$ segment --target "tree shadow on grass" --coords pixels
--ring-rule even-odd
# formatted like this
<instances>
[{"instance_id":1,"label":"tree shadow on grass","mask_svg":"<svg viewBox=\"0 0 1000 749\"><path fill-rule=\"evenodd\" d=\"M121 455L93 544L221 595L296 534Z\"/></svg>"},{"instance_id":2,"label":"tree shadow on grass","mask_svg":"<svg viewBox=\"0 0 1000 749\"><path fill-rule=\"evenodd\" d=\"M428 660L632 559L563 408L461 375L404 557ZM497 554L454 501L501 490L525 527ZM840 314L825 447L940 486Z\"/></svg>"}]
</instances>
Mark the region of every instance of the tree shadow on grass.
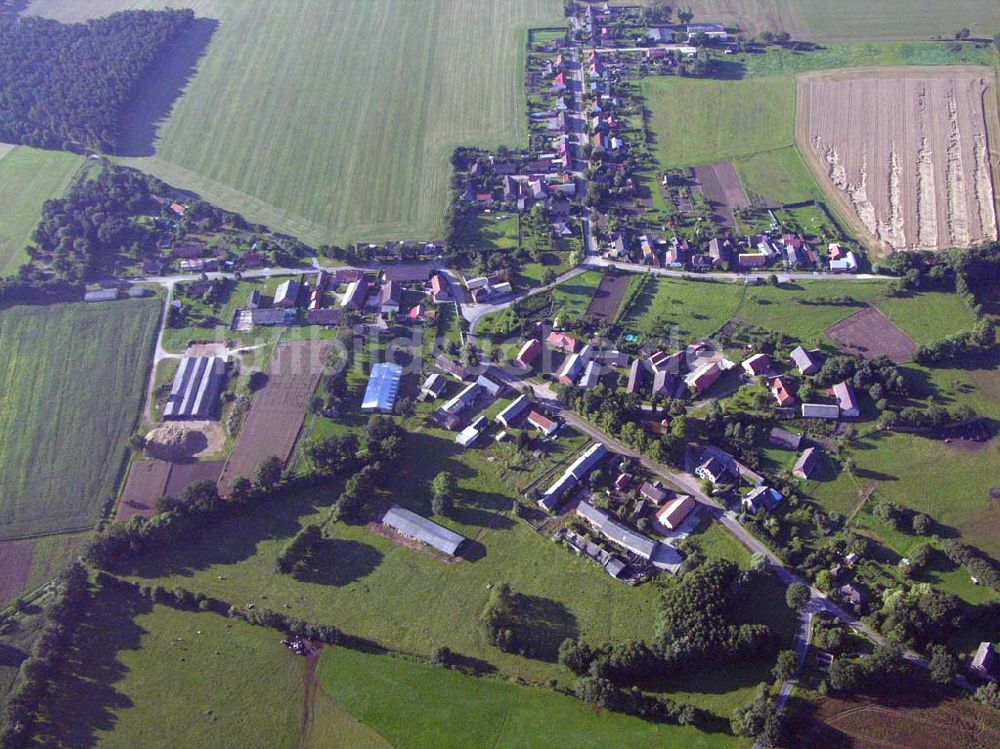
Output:
<instances>
[{"instance_id":1,"label":"tree shadow on grass","mask_svg":"<svg viewBox=\"0 0 1000 749\"><path fill-rule=\"evenodd\" d=\"M541 597L522 594L515 594L513 598L513 617L515 621L516 638L525 656L551 662L557 661L559 646L567 638L576 639L580 635L575 615L560 602Z\"/></svg>"},{"instance_id":2,"label":"tree shadow on grass","mask_svg":"<svg viewBox=\"0 0 1000 749\"><path fill-rule=\"evenodd\" d=\"M322 490L282 495L248 508L245 512L215 523L196 535L178 542L159 551L148 552L131 565L125 565L131 572L145 578L156 578L172 575L190 576L213 565L227 565L239 563L256 555L261 541L292 538L301 528L300 516L315 512L320 505L320 500L325 494L327 501L337 497L337 489Z\"/></svg>"},{"instance_id":3,"label":"tree shadow on grass","mask_svg":"<svg viewBox=\"0 0 1000 749\"><path fill-rule=\"evenodd\" d=\"M0 643L0 667L11 668L18 668L23 661L28 657L28 654L18 648L8 645L4 643Z\"/></svg>"},{"instance_id":4,"label":"tree shadow on grass","mask_svg":"<svg viewBox=\"0 0 1000 749\"><path fill-rule=\"evenodd\" d=\"M120 155L136 157L154 155L156 138L160 127L169 117L175 104L196 74L200 60L205 54L212 38L220 24L216 19L198 18L192 24L149 71L139 85L137 96L128 108L122 120L123 132L119 149Z\"/></svg>"},{"instance_id":5,"label":"tree shadow on grass","mask_svg":"<svg viewBox=\"0 0 1000 749\"><path fill-rule=\"evenodd\" d=\"M105 589L95 594L74 636L66 662L58 669L47 699L42 710L45 720L38 722L34 745L82 748L97 746L98 741L95 731L111 731L117 723L116 711L133 707L131 699L112 686L126 677L127 668L115 657L120 650L138 650L145 631L133 621L135 615L151 611L151 605L135 594Z\"/></svg>"},{"instance_id":6,"label":"tree shadow on grass","mask_svg":"<svg viewBox=\"0 0 1000 749\"><path fill-rule=\"evenodd\" d=\"M313 556L311 569L296 576L299 581L342 587L365 577L372 573L380 564L384 555L372 546L358 541L335 539L322 539Z\"/></svg>"}]
</instances>

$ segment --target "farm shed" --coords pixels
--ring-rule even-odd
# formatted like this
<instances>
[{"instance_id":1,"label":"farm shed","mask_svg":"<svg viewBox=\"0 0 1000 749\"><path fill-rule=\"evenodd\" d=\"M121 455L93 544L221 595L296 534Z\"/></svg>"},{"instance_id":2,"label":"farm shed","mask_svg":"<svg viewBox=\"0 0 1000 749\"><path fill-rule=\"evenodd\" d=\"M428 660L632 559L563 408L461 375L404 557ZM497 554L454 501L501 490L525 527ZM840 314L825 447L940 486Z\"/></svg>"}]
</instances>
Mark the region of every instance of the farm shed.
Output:
<instances>
[{"instance_id":1,"label":"farm shed","mask_svg":"<svg viewBox=\"0 0 1000 749\"><path fill-rule=\"evenodd\" d=\"M116 288L85 292L83 301L89 303L109 301L114 301L120 299L120 291Z\"/></svg>"},{"instance_id":2,"label":"farm shed","mask_svg":"<svg viewBox=\"0 0 1000 749\"><path fill-rule=\"evenodd\" d=\"M594 444L586 450L584 454L571 464L566 473L573 475L576 479L581 481L608 455L608 450L604 444L599 442Z\"/></svg>"},{"instance_id":3,"label":"farm shed","mask_svg":"<svg viewBox=\"0 0 1000 749\"><path fill-rule=\"evenodd\" d=\"M251 323L256 326L290 325L295 319L295 311L291 309L279 309L270 308L266 309L250 309Z\"/></svg>"},{"instance_id":4,"label":"farm shed","mask_svg":"<svg viewBox=\"0 0 1000 749\"><path fill-rule=\"evenodd\" d=\"M365 412L378 411L385 413L390 413L394 407L402 374L402 367L398 365L384 362L373 366L362 403L361 410Z\"/></svg>"},{"instance_id":5,"label":"farm shed","mask_svg":"<svg viewBox=\"0 0 1000 749\"><path fill-rule=\"evenodd\" d=\"M821 366L821 361L818 352L808 351L800 346L794 349L791 353L791 358L802 375L810 375L818 372Z\"/></svg>"},{"instance_id":6,"label":"farm shed","mask_svg":"<svg viewBox=\"0 0 1000 749\"><path fill-rule=\"evenodd\" d=\"M513 401L496 416L496 421L509 429L524 413L530 409L531 404L526 395L521 395Z\"/></svg>"},{"instance_id":7,"label":"farm shed","mask_svg":"<svg viewBox=\"0 0 1000 749\"><path fill-rule=\"evenodd\" d=\"M837 401L842 416L847 417L856 417L860 415L860 409L852 386L848 381L844 381L833 386L833 394Z\"/></svg>"},{"instance_id":8,"label":"farm shed","mask_svg":"<svg viewBox=\"0 0 1000 749\"><path fill-rule=\"evenodd\" d=\"M577 508L577 514L585 519L609 540L644 559L651 559L659 542L657 542L642 534L629 528L606 512L597 508L585 501L581 501Z\"/></svg>"},{"instance_id":9,"label":"farm shed","mask_svg":"<svg viewBox=\"0 0 1000 749\"><path fill-rule=\"evenodd\" d=\"M466 538L428 519L398 505L393 505L382 518L382 523L407 537L421 542L450 556L454 556Z\"/></svg>"},{"instance_id":10,"label":"farm shed","mask_svg":"<svg viewBox=\"0 0 1000 749\"><path fill-rule=\"evenodd\" d=\"M514 361L518 365L525 368L530 368L533 363L541 352L542 348L541 342L537 339L531 339L524 344L520 350Z\"/></svg>"},{"instance_id":11,"label":"farm shed","mask_svg":"<svg viewBox=\"0 0 1000 749\"><path fill-rule=\"evenodd\" d=\"M436 399L443 393L447 385L447 381L443 375L438 373L435 373L428 376L421 387L421 393L430 399Z\"/></svg>"},{"instance_id":12,"label":"farm shed","mask_svg":"<svg viewBox=\"0 0 1000 749\"><path fill-rule=\"evenodd\" d=\"M349 284L341 301L341 306L356 309L360 309L364 303L368 293L368 282L362 277L357 280Z\"/></svg>"},{"instance_id":13,"label":"farm shed","mask_svg":"<svg viewBox=\"0 0 1000 749\"><path fill-rule=\"evenodd\" d=\"M838 419L840 414L840 410L839 406L832 404L803 403L801 408L802 418L815 418Z\"/></svg>"},{"instance_id":14,"label":"farm shed","mask_svg":"<svg viewBox=\"0 0 1000 749\"><path fill-rule=\"evenodd\" d=\"M783 447L793 450L798 450L800 446L802 439L801 435L784 429L780 427L774 427L769 434L769 441L776 446Z\"/></svg>"},{"instance_id":15,"label":"farm shed","mask_svg":"<svg viewBox=\"0 0 1000 749\"><path fill-rule=\"evenodd\" d=\"M164 419L205 419L210 418L220 391L225 371L225 360L221 357L185 357L178 368L163 413Z\"/></svg>"}]
</instances>

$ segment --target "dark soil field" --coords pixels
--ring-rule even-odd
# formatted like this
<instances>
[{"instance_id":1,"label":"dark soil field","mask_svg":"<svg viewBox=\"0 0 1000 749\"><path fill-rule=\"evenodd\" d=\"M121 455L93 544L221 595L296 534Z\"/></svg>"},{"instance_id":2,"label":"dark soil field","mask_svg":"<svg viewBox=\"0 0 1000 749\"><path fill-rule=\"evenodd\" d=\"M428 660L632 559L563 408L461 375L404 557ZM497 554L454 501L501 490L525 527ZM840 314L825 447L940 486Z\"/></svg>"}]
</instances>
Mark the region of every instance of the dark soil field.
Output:
<instances>
[{"instance_id":1,"label":"dark soil field","mask_svg":"<svg viewBox=\"0 0 1000 749\"><path fill-rule=\"evenodd\" d=\"M705 199L715 214L716 220L723 226L735 229L734 209L750 208L750 202L732 162L724 161L697 167L695 171L696 177L701 186Z\"/></svg>"},{"instance_id":2,"label":"dark soil field","mask_svg":"<svg viewBox=\"0 0 1000 749\"><path fill-rule=\"evenodd\" d=\"M300 431L306 409L319 381L330 344L317 341L302 341L282 345L277 348L268 371L266 383L256 395L231 457L220 479L220 488L224 493L234 480L240 476L251 478L259 465L270 456L277 456L283 463L288 460Z\"/></svg>"},{"instance_id":3,"label":"dark soil field","mask_svg":"<svg viewBox=\"0 0 1000 749\"><path fill-rule=\"evenodd\" d=\"M869 360L880 354L884 354L897 364L910 360L917 348L915 342L879 311L871 306L829 327L824 333L845 353L862 357Z\"/></svg>"},{"instance_id":4,"label":"dark soil field","mask_svg":"<svg viewBox=\"0 0 1000 749\"><path fill-rule=\"evenodd\" d=\"M219 480L225 463L221 461L215 462L202 462L174 463L171 468L165 491L165 496L178 497L189 486L197 482L205 480L215 483Z\"/></svg>"},{"instance_id":5,"label":"dark soil field","mask_svg":"<svg viewBox=\"0 0 1000 749\"><path fill-rule=\"evenodd\" d=\"M942 700L930 699L918 692L912 695L900 694L901 699L844 699L828 698L821 702L809 728L792 743L803 749L886 749L893 747L912 749L983 749L1000 746L1000 714L990 708L967 701L955 699Z\"/></svg>"},{"instance_id":6,"label":"dark soil field","mask_svg":"<svg viewBox=\"0 0 1000 749\"><path fill-rule=\"evenodd\" d=\"M21 541L0 541L0 607L20 594L28 582L34 556L34 544L30 539Z\"/></svg>"},{"instance_id":7,"label":"dark soil field","mask_svg":"<svg viewBox=\"0 0 1000 749\"><path fill-rule=\"evenodd\" d=\"M604 322L610 323L614 320L622 299L627 291L630 279L629 274L621 274L607 273L603 277L599 286L592 297L586 312L586 317L590 320L597 323Z\"/></svg>"},{"instance_id":8,"label":"dark soil field","mask_svg":"<svg viewBox=\"0 0 1000 749\"><path fill-rule=\"evenodd\" d=\"M156 500L165 495L171 467L170 463L157 460L141 460L132 464L120 502L117 509L116 518L119 522L126 522L136 516L150 517L154 512Z\"/></svg>"}]
</instances>

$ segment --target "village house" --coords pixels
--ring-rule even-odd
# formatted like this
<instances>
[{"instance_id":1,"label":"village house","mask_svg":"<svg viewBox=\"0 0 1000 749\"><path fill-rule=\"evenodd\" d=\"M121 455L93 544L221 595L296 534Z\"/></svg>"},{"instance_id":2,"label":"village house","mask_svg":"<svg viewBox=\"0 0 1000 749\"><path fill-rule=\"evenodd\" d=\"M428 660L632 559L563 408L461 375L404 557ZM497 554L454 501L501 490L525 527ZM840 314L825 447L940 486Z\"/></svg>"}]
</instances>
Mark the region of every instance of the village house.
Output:
<instances>
[{"instance_id":1,"label":"village house","mask_svg":"<svg viewBox=\"0 0 1000 749\"><path fill-rule=\"evenodd\" d=\"M557 350L569 354L576 353L579 344L577 340L573 337L565 333L557 331L552 331L547 337L546 342L550 349Z\"/></svg>"},{"instance_id":2,"label":"village house","mask_svg":"<svg viewBox=\"0 0 1000 749\"><path fill-rule=\"evenodd\" d=\"M695 474L700 478L709 482L716 487L721 483L729 473L727 465L721 460L715 457L711 457L695 468Z\"/></svg>"},{"instance_id":3,"label":"village house","mask_svg":"<svg viewBox=\"0 0 1000 749\"><path fill-rule=\"evenodd\" d=\"M632 362L627 383L626 390L627 394L637 394L641 387L643 377L642 360L637 358Z\"/></svg>"},{"instance_id":4,"label":"village house","mask_svg":"<svg viewBox=\"0 0 1000 749\"><path fill-rule=\"evenodd\" d=\"M274 298L273 306L277 308L291 308L296 306L301 287L299 282L295 280L289 279L280 284L277 288Z\"/></svg>"},{"instance_id":5,"label":"village house","mask_svg":"<svg viewBox=\"0 0 1000 749\"><path fill-rule=\"evenodd\" d=\"M447 387L447 381L443 374L437 373L433 373L427 377L421 387L421 395L427 400L435 400L441 396Z\"/></svg>"},{"instance_id":6,"label":"village house","mask_svg":"<svg viewBox=\"0 0 1000 749\"><path fill-rule=\"evenodd\" d=\"M802 452L795 465L792 472L794 476L803 479L808 479L816 467L818 460L818 450L814 447L809 447Z\"/></svg>"},{"instance_id":7,"label":"village house","mask_svg":"<svg viewBox=\"0 0 1000 749\"><path fill-rule=\"evenodd\" d=\"M762 509L767 512L772 511L781 501L783 497L778 491L772 488L763 486L759 486L742 498L741 505L744 511L754 515Z\"/></svg>"},{"instance_id":8,"label":"village house","mask_svg":"<svg viewBox=\"0 0 1000 749\"><path fill-rule=\"evenodd\" d=\"M431 278L431 290L432 300L436 303L450 301L450 294L448 285L442 273L436 273Z\"/></svg>"},{"instance_id":9,"label":"village house","mask_svg":"<svg viewBox=\"0 0 1000 749\"><path fill-rule=\"evenodd\" d=\"M860 415L860 411L856 397L853 388L849 382L844 381L833 386L832 391L833 396L837 401L840 411L840 415L846 418L853 418Z\"/></svg>"},{"instance_id":10,"label":"village house","mask_svg":"<svg viewBox=\"0 0 1000 749\"><path fill-rule=\"evenodd\" d=\"M542 351L542 343L537 339L531 339L522 346L514 360L514 363L525 369L530 369L534 362Z\"/></svg>"},{"instance_id":11,"label":"village house","mask_svg":"<svg viewBox=\"0 0 1000 749\"><path fill-rule=\"evenodd\" d=\"M543 436L550 436L558 430L558 423L536 410L531 410L525 422L530 425L540 432Z\"/></svg>"},{"instance_id":12,"label":"village house","mask_svg":"<svg viewBox=\"0 0 1000 749\"><path fill-rule=\"evenodd\" d=\"M758 353L744 360L741 365L748 376L753 377L759 376L765 374L770 368L770 360L767 354L762 353Z\"/></svg>"},{"instance_id":13,"label":"village house","mask_svg":"<svg viewBox=\"0 0 1000 749\"><path fill-rule=\"evenodd\" d=\"M702 394L721 377L723 370L717 362L712 362L701 367L689 376L687 380L687 385L697 394Z\"/></svg>"},{"instance_id":14,"label":"village house","mask_svg":"<svg viewBox=\"0 0 1000 749\"><path fill-rule=\"evenodd\" d=\"M388 281L382 284L380 302L380 310L383 315L391 318L398 314L400 305L402 289L400 283L396 281Z\"/></svg>"},{"instance_id":15,"label":"village house","mask_svg":"<svg viewBox=\"0 0 1000 749\"><path fill-rule=\"evenodd\" d=\"M615 491L621 493L627 491L631 486L633 478L631 474L623 472L616 479L613 484Z\"/></svg>"},{"instance_id":16,"label":"village house","mask_svg":"<svg viewBox=\"0 0 1000 749\"><path fill-rule=\"evenodd\" d=\"M787 381L780 377L776 377L772 382L770 387L771 392L779 407L789 407L795 404L795 399L790 390Z\"/></svg>"},{"instance_id":17,"label":"village house","mask_svg":"<svg viewBox=\"0 0 1000 749\"><path fill-rule=\"evenodd\" d=\"M505 428L510 428L526 413L530 410L532 405L527 396L522 394L501 411L494 419Z\"/></svg>"},{"instance_id":18,"label":"village house","mask_svg":"<svg viewBox=\"0 0 1000 749\"><path fill-rule=\"evenodd\" d=\"M820 370L822 363L817 352L808 351L799 345L791 353L791 358L801 375L805 376L814 374Z\"/></svg>"},{"instance_id":19,"label":"village house","mask_svg":"<svg viewBox=\"0 0 1000 749\"><path fill-rule=\"evenodd\" d=\"M364 304L368 294L369 288L367 281L362 277L357 280L349 284L341 300L341 306L347 308L356 310L361 308Z\"/></svg>"},{"instance_id":20,"label":"village house","mask_svg":"<svg viewBox=\"0 0 1000 749\"><path fill-rule=\"evenodd\" d=\"M996 681L1000 680L1000 659L992 642L981 642L970 664L970 670L977 675L990 681Z\"/></svg>"},{"instance_id":21,"label":"village house","mask_svg":"<svg viewBox=\"0 0 1000 749\"><path fill-rule=\"evenodd\" d=\"M669 530L677 530L680 526L697 506L697 503L693 497L689 495L681 495L666 503L656 514L656 520L660 525Z\"/></svg>"},{"instance_id":22,"label":"village house","mask_svg":"<svg viewBox=\"0 0 1000 749\"><path fill-rule=\"evenodd\" d=\"M662 487L659 483L644 482L640 489L640 494L642 498L648 501L652 504L658 507L662 505L667 499L669 495L668 491Z\"/></svg>"},{"instance_id":23,"label":"village house","mask_svg":"<svg viewBox=\"0 0 1000 749\"><path fill-rule=\"evenodd\" d=\"M839 596L842 602L849 606L858 617L864 613L864 607L867 600L864 594L852 584L845 584L838 589Z\"/></svg>"}]
</instances>

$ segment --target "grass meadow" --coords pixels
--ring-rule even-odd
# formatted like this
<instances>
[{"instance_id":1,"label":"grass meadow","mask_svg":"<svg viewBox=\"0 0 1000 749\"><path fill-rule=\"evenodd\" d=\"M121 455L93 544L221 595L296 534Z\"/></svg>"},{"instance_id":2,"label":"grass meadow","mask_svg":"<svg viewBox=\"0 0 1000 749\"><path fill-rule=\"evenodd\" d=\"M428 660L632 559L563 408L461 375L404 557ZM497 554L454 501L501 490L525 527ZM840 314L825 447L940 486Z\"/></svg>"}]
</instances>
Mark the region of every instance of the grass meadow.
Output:
<instances>
[{"instance_id":1,"label":"grass meadow","mask_svg":"<svg viewBox=\"0 0 1000 749\"><path fill-rule=\"evenodd\" d=\"M45 746L166 747L184 746L241 747L297 747L299 739L307 662L280 645L281 633L212 614L179 611L165 606L152 606L134 595L99 588L79 628L65 667L59 669L44 707L36 744Z\"/></svg>"},{"instance_id":2,"label":"grass meadow","mask_svg":"<svg viewBox=\"0 0 1000 749\"><path fill-rule=\"evenodd\" d=\"M0 312L0 393L0 433L5 434L0 459L0 538L79 530L93 525L103 504L113 495L126 454L126 443L140 412L161 302L155 298L94 305L62 304L43 307L16 307Z\"/></svg>"},{"instance_id":3,"label":"grass meadow","mask_svg":"<svg viewBox=\"0 0 1000 749\"><path fill-rule=\"evenodd\" d=\"M693 728L653 724L627 716L595 710L572 697L490 679L477 679L449 670L389 657L336 648L324 651L319 666L320 685L330 698L395 747L438 749L474 747L521 747L570 746L596 749L611 746L626 748L677 746L708 749L740 746L742 742L726 734L704 734Z\"/></svg>"},{"instance_id":4,"label":"grass meadow","mask_svg":"<svg viewBox=\"0 0 1000 749\"><path fill-rule=\"evenodd\" d=\"M59 151L48 151L21 146L13 147L0 143L0 276L11 275L29 259L24 251L31 240L31 236L40 219L42 207L46 200L61 197L84 162L83 157Z\"/></svg>"},{"instance_id":5,"label":"grass meadow","mask_svg":"<svg viewBox=\"0 0 1000 749\"><path fill-rule=\"evenodd\" d=\"M439 240L443 234L453 148L459 145L522 147L527 139L526 99L522 77L528 26L564 24L559 0L434 0L418 3L395 0L283 0L278 13L273 3L257 0L183 0L205 21L202 58L194 48L186 62L197 74L185 82L182 71L168 70L156 84L167 101L179 90L184 91L138 158L126 161L177 186L197 191L207 200L312 243L410 238ZM71 0L38 0L30 12L65 20L78 20L128 8L162 8L162 0L100 0L84 4Z\"/></svg>"}]
</instances>

